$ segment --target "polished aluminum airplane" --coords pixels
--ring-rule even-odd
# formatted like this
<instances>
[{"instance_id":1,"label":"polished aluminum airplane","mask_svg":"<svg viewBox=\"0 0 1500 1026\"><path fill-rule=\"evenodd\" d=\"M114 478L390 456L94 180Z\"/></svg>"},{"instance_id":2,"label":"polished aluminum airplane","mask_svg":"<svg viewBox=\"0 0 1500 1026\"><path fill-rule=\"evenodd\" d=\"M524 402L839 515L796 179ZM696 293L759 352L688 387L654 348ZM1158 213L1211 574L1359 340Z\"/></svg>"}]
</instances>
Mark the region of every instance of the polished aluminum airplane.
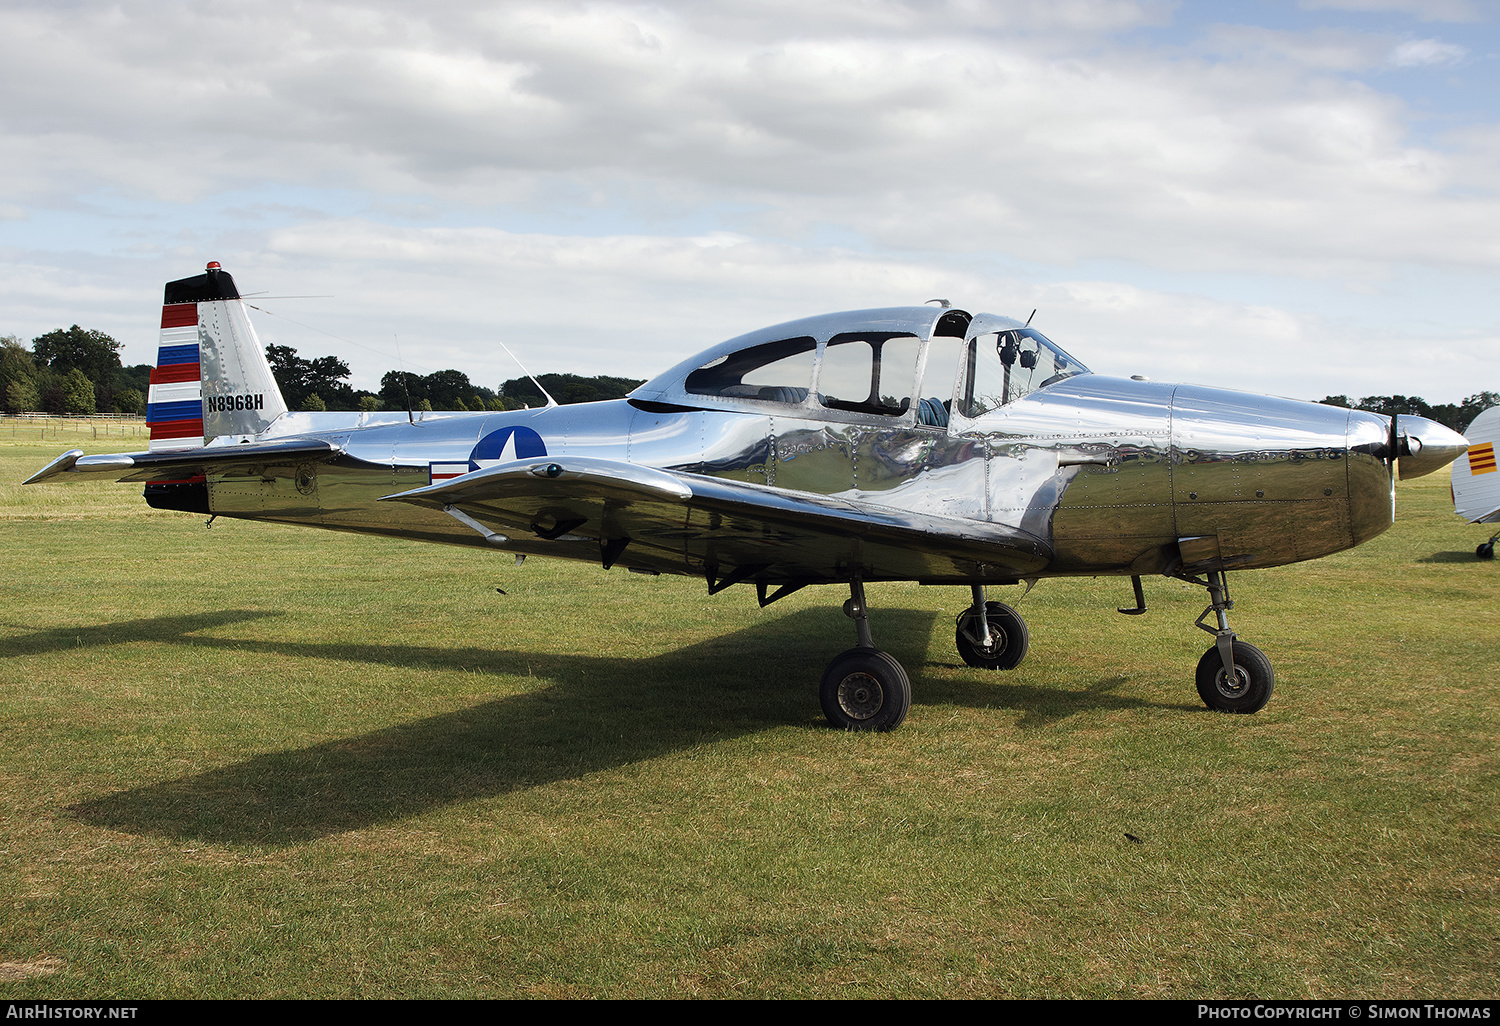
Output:
<instances>
[{"instance_id":1,"label":"polished aluminum airplane","mask_svg":"<svg viewBox=\"0 0 1500 1026\"><path fill-rule=\"evenodd\" d=\"M831 725L850 730L891 730L907 716L912 689L903 666L875 646L867 616L866 584L893 580L968 587L973 599L955 623L956 649L970 667L1011 670L1027 655L1028 628L1013 607L986 599L986 588L1058 576L1113 575L1132 578L1136 614L1145 611L1141 577L1161 574L1204 587L1209 603L1195 625L1215 636L1195 674L1199 695L1214 710L1255 713L1271 698L1275 677L1268 658L1230 629L1227 573L1309 560L1361 544L1394 522L1394 477L1437 471L1467 449L1463 437L1436 423L1212 388L1099 376L1031 327L1011 318L932 305L853 311L788 322L728 340L657 376L621 400L498 413L301 413L287 410L230 275L211 262L206 273L167 284L148 414L149 451L109 455L64 454L29 480L90 473L145 483L145 500L159 508L495 548L509 553L583 559L640 573L697 576L713 594L737 584L754 585L762 607L814 583L846 586L858 644L834 658L821 678L820 702Z\"/></svg>"}]
</instances>

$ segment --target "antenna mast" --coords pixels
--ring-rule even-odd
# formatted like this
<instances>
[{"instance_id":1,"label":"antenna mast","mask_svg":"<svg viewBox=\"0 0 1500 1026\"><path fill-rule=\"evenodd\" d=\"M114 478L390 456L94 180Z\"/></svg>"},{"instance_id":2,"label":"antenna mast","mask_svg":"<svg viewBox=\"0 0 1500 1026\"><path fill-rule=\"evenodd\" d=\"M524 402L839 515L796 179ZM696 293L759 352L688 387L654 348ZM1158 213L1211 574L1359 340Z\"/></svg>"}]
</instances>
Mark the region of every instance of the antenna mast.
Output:
<instances>
[{"instance_id":1,"label":"antenna mast","mask_svg":"<svg viewBox=\"0 0 1500 1026\"><path fill-rule=\"evenodd\" d=\"M552 408L560 405L541 384L524 366L521 362L503 341L498 341L500 345L523 372L533 383L547 400L546 408Z\"/></svg>"}]
</instances>

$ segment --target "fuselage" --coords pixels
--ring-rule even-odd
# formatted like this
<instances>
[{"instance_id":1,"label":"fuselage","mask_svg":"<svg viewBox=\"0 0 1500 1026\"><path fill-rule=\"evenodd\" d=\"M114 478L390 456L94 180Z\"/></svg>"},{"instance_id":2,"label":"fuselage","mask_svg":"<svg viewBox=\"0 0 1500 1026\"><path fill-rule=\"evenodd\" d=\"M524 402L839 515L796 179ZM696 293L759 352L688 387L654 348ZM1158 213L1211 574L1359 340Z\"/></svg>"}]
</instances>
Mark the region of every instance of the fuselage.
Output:
<instances>
[{"instance_id":1,"label":"fuselage","mask_svg":"<svg viewBox=\"0 0 1500 1026\"><path fill-rule=\"evenodd\" d=\"M687 404L637 399L488 414L284 414L255 440L322 438L342 450L332 461L268 465L214 476L204 482L209 513L472 545L486 540L443 512L379 499L507 460L569 455L594 457L857 501L891 509L1007 524L1041 539L1054 555L1040 576L1268 567L1322 556L1364 542L1392 524L1391 477L1381 455L1390 421L1369 413L1225 390L1113 378L1083 372L970 418L953 409L946 425L924 424L914 407L897 416L752 401ZM510 551L597 559L597 547L538 537L509 539ZM686 558L680 568L656 564L641 569L697 574Z\"/></svg>"}]
</instances>

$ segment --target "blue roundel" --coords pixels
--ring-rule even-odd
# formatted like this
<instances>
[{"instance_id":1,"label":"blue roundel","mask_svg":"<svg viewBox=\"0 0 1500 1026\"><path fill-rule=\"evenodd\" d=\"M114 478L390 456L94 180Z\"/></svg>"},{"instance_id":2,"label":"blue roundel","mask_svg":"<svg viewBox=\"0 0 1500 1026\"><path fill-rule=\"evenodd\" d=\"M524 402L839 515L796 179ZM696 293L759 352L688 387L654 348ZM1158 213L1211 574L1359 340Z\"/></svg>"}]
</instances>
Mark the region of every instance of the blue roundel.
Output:
<instances>
[{"instance_id":1,"label":"blue roundel","mask_svg":"<svg viewBox=\"0 0 1500 1026\"><path fill-rule=\"evenodd\" d=\"M471 453L470 461L533 458L547 455L546 447L540 435L528 427L516 426L497 429L481 438Z\"/></svg>"}]
</instances>

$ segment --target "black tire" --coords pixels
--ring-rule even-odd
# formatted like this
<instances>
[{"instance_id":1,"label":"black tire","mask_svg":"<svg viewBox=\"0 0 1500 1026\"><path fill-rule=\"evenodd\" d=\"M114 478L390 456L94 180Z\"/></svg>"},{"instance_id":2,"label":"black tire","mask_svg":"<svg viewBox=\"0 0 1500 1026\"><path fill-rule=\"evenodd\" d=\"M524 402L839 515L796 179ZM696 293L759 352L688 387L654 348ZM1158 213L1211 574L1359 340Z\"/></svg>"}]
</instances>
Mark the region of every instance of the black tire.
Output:
<instances>
[{"instance_id":1,"label":"black tire","mask_svg":"<svg viewBox=\"0 0 1500 1026\"><path fill-rule=\"evenodd\" d=\"M904 721L910 706L911 688L906 672L892 656L876 649L856 648L844 652L831 661L822 678L820 689L821 705L830 725L837 729L853 731L886 731L896 728Z\"/></svg>"},{"instance_id":2,"label":"black tire","mask_svg":"<svg viewBox=\"0 0 1500 1026\"><path fill-rule=\"evenodd\" d=\"M1016 610L1002 602L986 602L986 615L992 639L991 646L983 646L969 635L983 636L975 629L968 629L973 617L972 607L960 614L956 622L955 641L958 652L967 665L977 668L995 670L1012 670L1024 660L1029 647L1029 633L1024 620Z\"/></svg>"},{"instance_id":3,"label":"black tire","mask_svg":"<svg viewBox=\"0 0 1500 1026\"><path fill-rule=\"evenodd\" d=\"M1252 714L1263 708L1271 698L1274 687L1274 672L1269 660L1261 650L1246 642L1235 640L1232 644L1232 657L1236 675L1232 681L1226 673L1217 645L1210 647L1200 660L1197 668L1196 681L1199 694L1209 708L1224 712Z\"/></svg>"},{"instance_id":4,"label":"black tire","mask_svg":"<svg viewBox=\"0 0 1500 1026\"><path fill-rule=\"evenodd\" d=\"M1475 551L1476 556L1481 559L1494 559L1494 542L1486 542L1480 544Z\"/></svg>"}]
</instances>

